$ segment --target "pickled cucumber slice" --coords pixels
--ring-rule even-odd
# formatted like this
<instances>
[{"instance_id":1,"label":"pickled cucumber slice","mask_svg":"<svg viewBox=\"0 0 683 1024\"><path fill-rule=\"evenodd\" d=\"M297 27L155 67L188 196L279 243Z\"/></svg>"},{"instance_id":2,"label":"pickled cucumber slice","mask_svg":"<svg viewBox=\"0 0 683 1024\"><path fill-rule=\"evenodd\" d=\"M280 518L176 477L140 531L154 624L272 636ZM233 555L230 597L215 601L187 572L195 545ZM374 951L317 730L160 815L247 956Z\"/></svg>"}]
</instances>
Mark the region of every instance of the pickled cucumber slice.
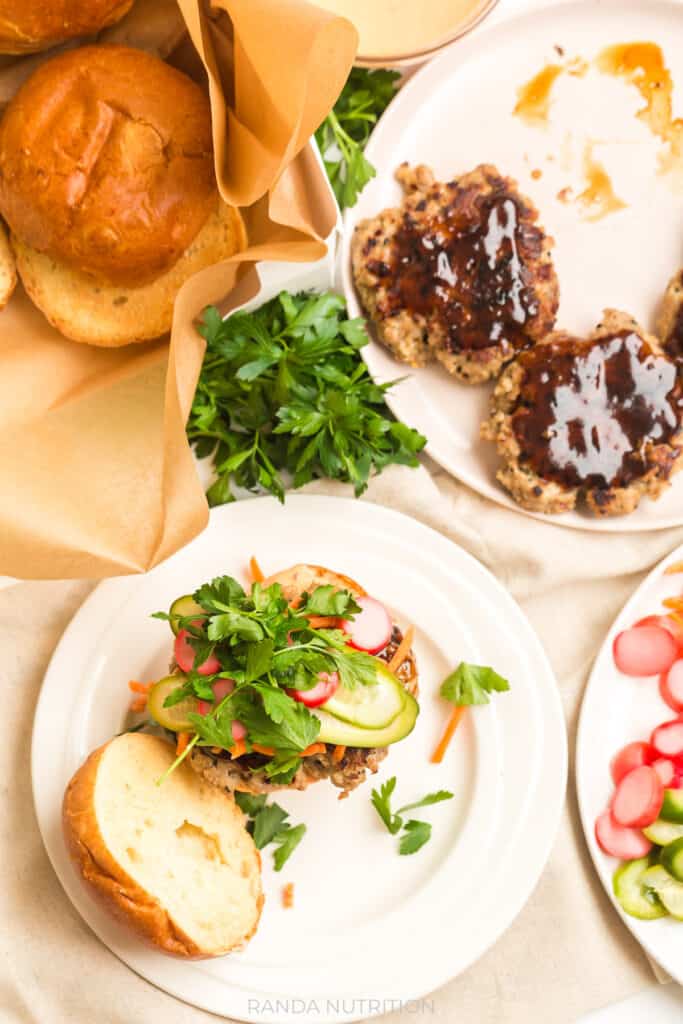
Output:
<instances>
[{"instance_id":1,"label":"pickled cucumber slice","mask_svg":"<svg viewBox=\"0 0 683 1024\"><path fill-rule=\"evenodd\" d=\"M661 903L672 916L683 921L683 884L672 877L662 865L658 864L647 869L641 877L641 884L646 887L652 889Z\"/></svg>"},{"instance_id":2,"label":"pickled cucumber slice","mask_svg":"<svg viewBox=\"0 0 683 1024\"><path fill-rule=\"evenodd\" d=\"M177 732L193 731L192 723L187 718L188 713L198 713L198 700L192 695L169 707L164 707L164 703L169 694L186 683L186 677L180 674L176 674L164 678L152 686L148 694L147 709L152 718L164 728Z\"/></svg>"},{"instance_id":3,"label":"pickled cucumber slice","mask_svg":"<svg viewBox=\"0 0 683 1024\"><path fill-rule=\"evenodd\" d=\"M660 817L667 821L678 823L683 823L683 789L665 789L663 802L660 812Z\"/></svg>"},{"instance_id":4,"label":"pickled cucumber slice","mask_svg":"<svg viewBox=\"0 0 683 1024\"><path fill-rule=\"evenodd\" d=\"M183 617L198 615L206 615L205 611L194 600L192 595L183 595L175 600L172 604L169 610L170 620L170 625L173 633L177 635L180 627L178 620Z\"/></svg>"},{"instance_id":5,"label":"pickled cucumber slice","mask_svg":"<svg viewBox=\"0 0 683 1024\"><path fill-rule=\"evenodd\" d=\"M340 685L331 698L321 705L321 709L338 719L363 729L380 729L389 726L403 710L406 702L407 692L395 676L378 663L376 677L376 685L359 685L352 690Z\"/></svg>"},{"instance_id":6,"label":"pickled cucumber slice","mask_svg":"<svg viewBox=\"0 0 683 1024\"><path fill-rule=\"evenodd\" d=\"M679 882L683 882L683 838L678 838L667 845L661 850L660 862L665 869Z\"/></svg>"},{"instance_id":7,"label":"pickled cucumber slice","mask_svg":"<svg viewBox=\"0 0 683 1024\"><path fill-rule=\"evenodd\" d=\"M327 743L355 747L366 748L387 746L402 739L412 731L420 710L416 700L406 692L404 708L387 727L373 729L361 727L334 717L321 707L313 710L322 723L318 740Z\"/></svg>"},{"instance_id":8,"label":"pickled cucumber slice","mask_svg":"<svg viewBox=\"0 0 683 1024\"><path fill-rule=\"evenodd\" d=\"M642 829L644 836L657 846L665 846L677 839L683 837L683 824L670 822L658 818L654 823Z\"/></svg>"},{"instance_id":9,"label":"pickled cucumber slice","mask_svg":"<svg viewBox=\"0 0 683 1024\"><path fill-rule=\"evenodd\" d=\"M650 870L654 870L652 855L624 863L615 871L613 878L613 891L622 909L631 916L644 920L650 920L665 916L667 912L657 896L653 893L654 885L648 886L644 881Z\"/></svg>"}]
</instances>

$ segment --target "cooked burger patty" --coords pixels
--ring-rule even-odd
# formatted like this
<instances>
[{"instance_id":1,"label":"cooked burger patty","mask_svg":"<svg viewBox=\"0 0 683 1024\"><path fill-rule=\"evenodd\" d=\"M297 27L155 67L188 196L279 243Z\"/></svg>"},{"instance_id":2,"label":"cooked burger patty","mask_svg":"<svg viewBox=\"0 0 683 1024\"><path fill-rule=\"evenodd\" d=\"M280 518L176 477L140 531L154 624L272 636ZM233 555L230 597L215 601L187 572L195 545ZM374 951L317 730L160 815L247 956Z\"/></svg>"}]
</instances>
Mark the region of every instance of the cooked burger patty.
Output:
<instances>
[{"instance_id":1,"label":"cooked burger patty","mask_svg":"<svg viewBox=\"0 0 683 1024\"><path fill-rule=\"evenodd\" d=\"M538 215L532 203L518 192L516 181L503 177L493 165L480 165L473 171L445 184L435 181L432 171L424 165L413 168L403 163L395 175L405 190L403 203L357 225L352 246L353 275L362 304L374 322L379 340L401 361L420 367L435 358L454 376L472 384L495 378L514 355L553 329L559 299L558 285L550 254L552 241L536 223Z\"/></svg>"},{"instance_id":2,"label":"cooked burger patty","mask_svg":"<svg viewBox=\"0 0 683 1024\"><path fill-rule=\"evenodd\" d=\"M492 396L490 417L482 426L482 437L495 442L505 464L496 477L522 507L538 512L561 513L583 502L590 513L600 516L622 515L634 511L643 496L657 497L667 488L670 476L683 466L683 376L653 336L646 334L630 316L607 309L602 322L586 340L555 331L529 351L523 352L504 371Z\"/></svg>"},{"instance_id":3,"label":"cooked burger patty","mask_svg":"<svg viewBox=\"0 0 683 1024\"><path fill-rule=\"evenodd\" d=\"M258 794L266 794L283 789L304 789L313 782L328 779L346 795L364 781L368 770L373 775L388 752L388 748L359 748L347 747L341 760L334 760L335 747L327 744L325 752L305 757L292 781L284 785L271 782L261 770L270 759L258 753L246 754L233 760L227 751L214 751L212 747L194 748L189 758L192 768L212 784L230 791L236 790ZM417 695L417 668L414 654L411 649L395 673L411 695ZM394 625L391 641L378 657L388 663L396 651L403 637L400 629Z\"/></svg>"}]
</instances>

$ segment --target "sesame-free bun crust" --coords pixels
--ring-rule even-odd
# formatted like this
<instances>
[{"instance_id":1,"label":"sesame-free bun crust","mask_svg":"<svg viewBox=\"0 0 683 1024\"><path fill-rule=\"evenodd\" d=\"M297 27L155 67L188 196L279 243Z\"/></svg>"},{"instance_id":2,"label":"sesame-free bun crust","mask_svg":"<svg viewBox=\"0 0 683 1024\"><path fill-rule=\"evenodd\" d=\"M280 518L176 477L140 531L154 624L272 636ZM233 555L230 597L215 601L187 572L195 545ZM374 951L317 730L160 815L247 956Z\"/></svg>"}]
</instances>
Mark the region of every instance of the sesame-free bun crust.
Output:
<instances>
[{"instance_id":1,"label":"sesame-free bun crust","mask_svg":"<svg viewBox=\"0 0 683 1024\"><path fill-rule=\"evenodd\" d=\"M12 295L17 281L17 277L15 260L5 228L0 221L0 311L5 307Z\"/></svg>"},{"instance_id":2,"label":"sesame-free bun crust","mask_svg":"<svg viewBox=\"0 0 683 1024\"><path fill-rule=\"evenodd\" d=\"M196 273L233 255L245 247L246 235L241 216L235 208L217 200L216 207L190 246L169 270L150 283L137 287L103 283L27 246L16 236L11 237L19 274L28 295L55 328L72 340L104 347L116 347L161 336L171 328L175 297L183 284Z\"/></svg>"},{"instance_id":3,"label":"sesame-free bun crust","mask_svg":"<svg viewBox=\"0 0 683 1024\"><path fill-rule=\"evenodd\" d=\"M74 38L93 34L116 22L131 8L133 0L0 0L0 54L19 54L42 50Z\"/></svg>"},{"instance_id":4,"label":"sesame-free bun crust","mask_svg":"<svg viewBox=\"0 0 683 1024\"><path fill-rule=\"evenodd\" d=\"M119 736L91 754L69 783L63 802L63 831L74 866L93 896L109 912L160 951L177 957L198 959L223 955L246 944L257 928L263 902L259 854L245 826L245 817L230 796L202 781L186 764L182 764L159 786L156 782L175 760L171 745L155 736L129 733Z\"/></svg>"},{"instance_id":5,"label":"sesame-free bun crust","mask_svg":"<svg viewBox=\"0 0 683 1024\"><path fill-rule=\"evenodd\" d=\"M0 122L0 213L22 243L75 269L109 283L140 286L170 269L192 242L215 207L217 192L213 164L210 110L207 95L189 77L143 51L121 46L85 46L56 56L39 67L16 93Z\"/></svg>"}]
</instances>

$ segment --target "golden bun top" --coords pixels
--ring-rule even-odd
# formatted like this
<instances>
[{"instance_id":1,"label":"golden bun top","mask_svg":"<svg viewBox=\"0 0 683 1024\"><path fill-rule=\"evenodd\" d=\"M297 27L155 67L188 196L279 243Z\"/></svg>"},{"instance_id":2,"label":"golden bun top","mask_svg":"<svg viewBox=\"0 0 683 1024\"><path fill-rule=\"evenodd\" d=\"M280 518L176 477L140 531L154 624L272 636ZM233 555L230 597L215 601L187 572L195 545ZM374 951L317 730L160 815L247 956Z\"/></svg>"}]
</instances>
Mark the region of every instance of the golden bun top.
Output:
<instances>
[{"instance_id":1,"label":"golden bun top","mask_svg":"<svg viewBox=\"0 0 683 1024\"><path fill-rule=\"evenodd\" d=\"M134 0L0 0L0 54L18 54L43 50L70 39L95 33L119 20L131 7Z\"/></svg>"},{"instance_id":2,"label":"golden bun top","mask_svg":"<svg viewBox=\"0 0 683 1024\"><path fill-rule=\"evenodd\" d=\"M218 202L213 165L210 107L207 96L190 78L144 51L118 46L86 46L56 56L38 68L13 97L0 122L0 212L15 235L32 248L85 273L109 282L132 286L151 281L171 267L193 240Z\"/></svg>"}]
</instances>

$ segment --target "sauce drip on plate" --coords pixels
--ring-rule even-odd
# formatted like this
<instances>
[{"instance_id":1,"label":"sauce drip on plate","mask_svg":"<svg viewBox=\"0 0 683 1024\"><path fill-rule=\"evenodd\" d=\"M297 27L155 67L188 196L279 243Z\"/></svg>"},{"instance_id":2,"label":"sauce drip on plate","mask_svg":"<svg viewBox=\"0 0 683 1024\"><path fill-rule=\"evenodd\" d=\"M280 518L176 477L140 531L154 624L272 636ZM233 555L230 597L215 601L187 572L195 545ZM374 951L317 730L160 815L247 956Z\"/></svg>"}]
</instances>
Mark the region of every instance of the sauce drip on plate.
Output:
<instances>
[{"instance_id":1,"label":"sauce drip on plate","mask_svg":"<svg viewBox=\"0 0 683 1024\"><path fill-rule=\"evenodd\" d=\"M407 213L395 237L395 254L391 268L385 265L386 275L394 278L388 292L389 317L392 309L406 308L422 315L436 314L447 329L449 350L482 349L496 345L512 350L527 347L530 343L525 331L526 322L539 311L533 288L528 287L525 260L528 256L539 256L541 249L541 232L533 226L521 223L522 211L518 202L503 187L488 195L448 206L426 225L417 223Z\"/></svg>"},{"instance_id":2,"label":"sauce drip on plate","mask_svg":"<svg viewBox=\"0 0 683 1024\"><path fill-rule=\"evenodd\" d=\"M593 153L594 145L591 141L585 145L583 164L583 170L586 181L586 187L576 198L583 208L583 218L590 221L597 221L612 213L617 212L627 206L616 194L611 179L602 163L595 158Z\"/></svg>"},{"instance_id":3,"label":"sauce drip on plate","mask_svg":"<svg viewBox=\"0 0 683 1024\"><path fill-rule=\"evenodd\" d=\"M547 122L549 114L552 87L557 79L564 71L564 67L558 64L549 64L518 89L518 101L512 113L529 123L538 123Z\"/></svg>"},{"instance_id":4,"label":"sauce drip on plate","mask_svg":"<svg viewBox=\"0 0 683 1024\"><path fill-rule=\"evenodd\" d=\"M513 415L513 430L521 448L520 461L542 477L568 487L625 487L649 469L648 450L653 444L666 444L679 429L683 412L683 387L673 363L663 357L654 355L645 341L634 332L622 331L595 342L569 338L533 348L518 358L524 373L518 406Z\"/></svg>"}]
</instances>

